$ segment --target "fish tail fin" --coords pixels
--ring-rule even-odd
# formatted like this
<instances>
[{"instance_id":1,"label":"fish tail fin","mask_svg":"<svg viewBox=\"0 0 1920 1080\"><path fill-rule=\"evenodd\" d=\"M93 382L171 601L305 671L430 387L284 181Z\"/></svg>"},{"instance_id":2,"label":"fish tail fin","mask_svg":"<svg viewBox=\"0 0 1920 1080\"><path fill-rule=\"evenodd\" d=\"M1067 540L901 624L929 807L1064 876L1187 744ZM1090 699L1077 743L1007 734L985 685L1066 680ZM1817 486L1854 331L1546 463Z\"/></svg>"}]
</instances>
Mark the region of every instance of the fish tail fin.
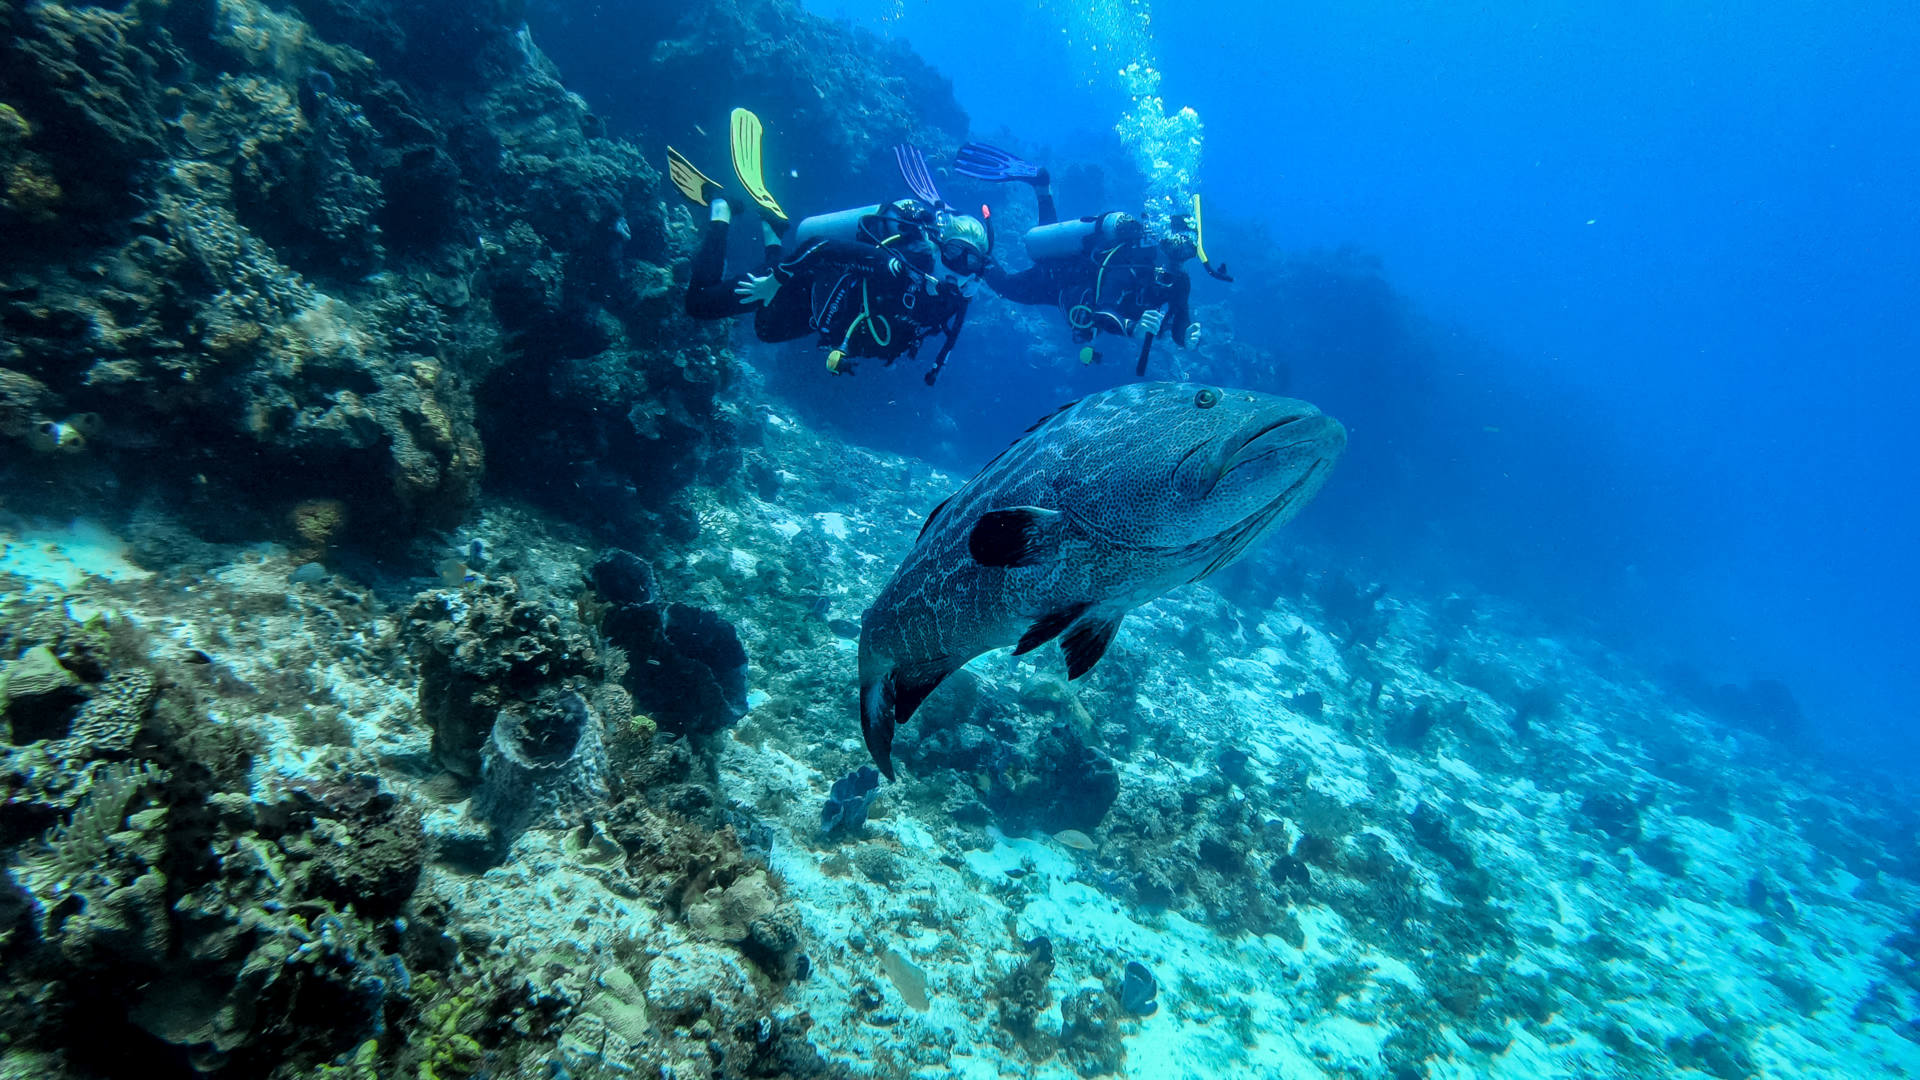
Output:
<instances>
[{"instance_id":1,"label":"fish tail fin","mask_svg":"<svg viewBox=\"0 0 1920 1080\"><path fill-rule=\"evenodd\" d=\"M941 668L933 671L929 677L903 678L899 669L893 669L876 678L863 679L861 690L861 726L866 745L875 763L889 780L897 779L890 755L897 726L907 722L925 699L954 669Z\"/></svg>"}]
</instances>

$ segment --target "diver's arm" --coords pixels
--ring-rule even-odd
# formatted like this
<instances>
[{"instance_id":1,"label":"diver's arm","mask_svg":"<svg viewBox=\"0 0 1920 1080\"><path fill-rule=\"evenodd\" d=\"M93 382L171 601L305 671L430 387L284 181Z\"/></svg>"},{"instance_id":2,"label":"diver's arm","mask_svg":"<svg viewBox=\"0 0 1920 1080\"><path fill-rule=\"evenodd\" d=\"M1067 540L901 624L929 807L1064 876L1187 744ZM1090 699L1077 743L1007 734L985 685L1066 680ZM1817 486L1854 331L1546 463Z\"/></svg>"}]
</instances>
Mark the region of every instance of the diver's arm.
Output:
<instances>
[{"instance_id":1,"label":"diver's arm","mask_svg":"<svg viewBox=\"0 0 1920 1080\"><path fill-rule=\"evenodd\" d=\"M945 341L935 357L932 367L922 377L927 386L933 386L954 348L965 321L970 302L962 299L958 310L951 317L945 328Z\"/></svg>"},{"instance_id":2,"label":"diver's arm","mask_svg":"<svg viewBox=\"0 0 1920 1080\"><path fill-rule=\"evenodd\" d=\"M1043 169L1034 182L1034 190L1036 194L1038 225L1051 225L1059 220L1057 209L1047 172Z\"/></svg>"},{"instance_id":3,"label":"diver's arm","mask_svg":"<svg viewBox=\"0 0 1920 1080\"><path fill-rule=\"evenodd\" d=\"M1025 305L1052 305L1058 301L1060 289L1052 281L1045 268L1036 265L1015 273L1008 274L996 264L988 270L983 279L989 288L1004 299Z\"/></svg>"},{"instance_id":4,"label":"diver's arm","mask_svg":"<svg viewBox=\"0 0 1920 1080\"><path fill-rule=\"evenodd\" d=\"M1175 269L1173 273L1167 317L1163 324L1163 333L1170 333L1174 344L1182 348L1187 348L1192 323L1190 305L1191 277L1183 270Z\"/></svg>"}]
</instances>

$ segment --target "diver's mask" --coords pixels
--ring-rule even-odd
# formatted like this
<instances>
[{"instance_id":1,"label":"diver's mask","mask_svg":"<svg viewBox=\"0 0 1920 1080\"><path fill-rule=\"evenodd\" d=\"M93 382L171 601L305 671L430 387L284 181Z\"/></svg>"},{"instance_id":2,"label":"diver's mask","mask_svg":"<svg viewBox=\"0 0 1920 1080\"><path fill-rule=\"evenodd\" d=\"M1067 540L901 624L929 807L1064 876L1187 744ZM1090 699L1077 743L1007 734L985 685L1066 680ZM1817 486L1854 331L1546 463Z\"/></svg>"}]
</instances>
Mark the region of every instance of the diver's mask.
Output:
<instances>
[{"instance_id":1,"label":"diver's mask","mask_svg":"<svg viewBox=\"0 0 1920 1080\"><path fill-rule=\"evenodd\" d=\"M1192 220L1187 214L1172 215L1167 232L1160 238L1159 247L1174 266L1196 257L1199 250L1199 237Z\"/></svg>"},{"instance_id":2,"label":"diver's mask","mask_svg":"<svg viewBox=\"0 0 1920 1080\"><path fill-rule=\"evenodd\" d=\"M949 288L968 299L977 293L982 277L991 266L992 230L986 220L983 206L983 218L976 218L969 215L947 214L942 216L935 241L938 263L935 273L943 287Z\"/></svg>"}]
</instances>

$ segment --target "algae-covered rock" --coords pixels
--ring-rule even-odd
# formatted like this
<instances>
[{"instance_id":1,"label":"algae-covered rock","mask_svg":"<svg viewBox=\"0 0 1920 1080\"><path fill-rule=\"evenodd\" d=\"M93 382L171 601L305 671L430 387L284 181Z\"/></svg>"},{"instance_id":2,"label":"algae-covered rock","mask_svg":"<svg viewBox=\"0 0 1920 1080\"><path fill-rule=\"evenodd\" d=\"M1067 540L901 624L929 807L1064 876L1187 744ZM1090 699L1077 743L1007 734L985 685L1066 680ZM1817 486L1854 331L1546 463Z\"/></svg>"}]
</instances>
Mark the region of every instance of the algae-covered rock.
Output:
<instances>
[{"instance_id":1,"label":"algae-covered rock","mask_svg":"<svg viewBox=\"0 0 1920 1080\"><path fill-rule=\"evenodd\" d=\"M755 923L774 911L779 901L767 875L757 871L738 879L724 888L711 888L687 910L688 929L709 941L739 943L750 939Z\"/></svg>"},{"instance_id":2,"label":"algae-covered rock","mask_svg":"<svg viewBox=\"0 0 1920 1080\"><path fill-rule=\"evenodd\" d=\"M600 972L596 979L599 988L580 1007L580 1016L568 1030L568 1039L584 1047L596 1047L592 1035L608 1031L616 1036L628 1047L640 1046L646 1042L650 1024L646 997L632 976L623 968L611 967Z\"/></svg>"},{"instance_id":3,"label":"algae-covered rock","mask_svg":"<svg viewBox=\"0 0 1920 1080\"><path fill-rule=\"evenodd\" d=\"M420 711L432 730L434 759L456 776L469 781L480 778L483 749L492 738L504 711L519 710L513 717L561 717L568 712L560 703L572 678L591 674L598 668L597 652L576 619L562 607L524 596L518 582L500 577L460 591L434 590L418 595L408 617L420 669Z\"/></svg>"},{"instance_id":4,"label":"algae-covered rock","mask_svg":"<svg viewBox=\"0 0 1920 1080\"><path fill-rule=\"evenodd\" d=\"M65 734L67 714L81 699L79 679L64 667L49 646L39 645L26 650L0 670L0 706L9 724L9 740L18 745L45 738L58 738Z\"/></svg>"},{"instance_id":5,"label":"algae-covered rock","mask_svg":"<svg viewBox=\"0 0 1920 1080\"><path fill-rule=\"evenodd\" d=\"M736 1005L753 997L751 981L733 954L711 945L689 943L669 948L647 966L644 994L647 1005L665 1014L682 1015L700 1012L711 1006Z\"/></svg>"}]
</instances>

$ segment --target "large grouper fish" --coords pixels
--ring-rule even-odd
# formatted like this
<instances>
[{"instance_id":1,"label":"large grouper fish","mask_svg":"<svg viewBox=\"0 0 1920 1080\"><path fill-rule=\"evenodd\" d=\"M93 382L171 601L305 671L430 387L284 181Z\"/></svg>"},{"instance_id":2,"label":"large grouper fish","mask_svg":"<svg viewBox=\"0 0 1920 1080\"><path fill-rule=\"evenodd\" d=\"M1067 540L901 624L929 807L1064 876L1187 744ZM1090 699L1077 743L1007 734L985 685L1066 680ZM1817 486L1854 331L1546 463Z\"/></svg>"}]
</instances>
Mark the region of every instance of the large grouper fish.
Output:
<instances>
[{"instance_id":1,"label":"large grouper fish","mask_svg":"<svg viewBox=\"0 0 1920 1080\"><path fill-rule=\"evenodd\" d=\"M1136 383L1087 397L1042 420L929 515L914 546L862 619L859 660L861 722L867 748L890 780L894 733L945 678L983 652L1012 644L1017 655L1059 638L1070 678L1078 678L1099 662L1128 611L1180 585L1201 580L1232 562L1273 528L1289 520L1320 488L1347 444L1345 428L1306 402L1258 393L1182 383Z\"/></svg>"}]
</instances>

